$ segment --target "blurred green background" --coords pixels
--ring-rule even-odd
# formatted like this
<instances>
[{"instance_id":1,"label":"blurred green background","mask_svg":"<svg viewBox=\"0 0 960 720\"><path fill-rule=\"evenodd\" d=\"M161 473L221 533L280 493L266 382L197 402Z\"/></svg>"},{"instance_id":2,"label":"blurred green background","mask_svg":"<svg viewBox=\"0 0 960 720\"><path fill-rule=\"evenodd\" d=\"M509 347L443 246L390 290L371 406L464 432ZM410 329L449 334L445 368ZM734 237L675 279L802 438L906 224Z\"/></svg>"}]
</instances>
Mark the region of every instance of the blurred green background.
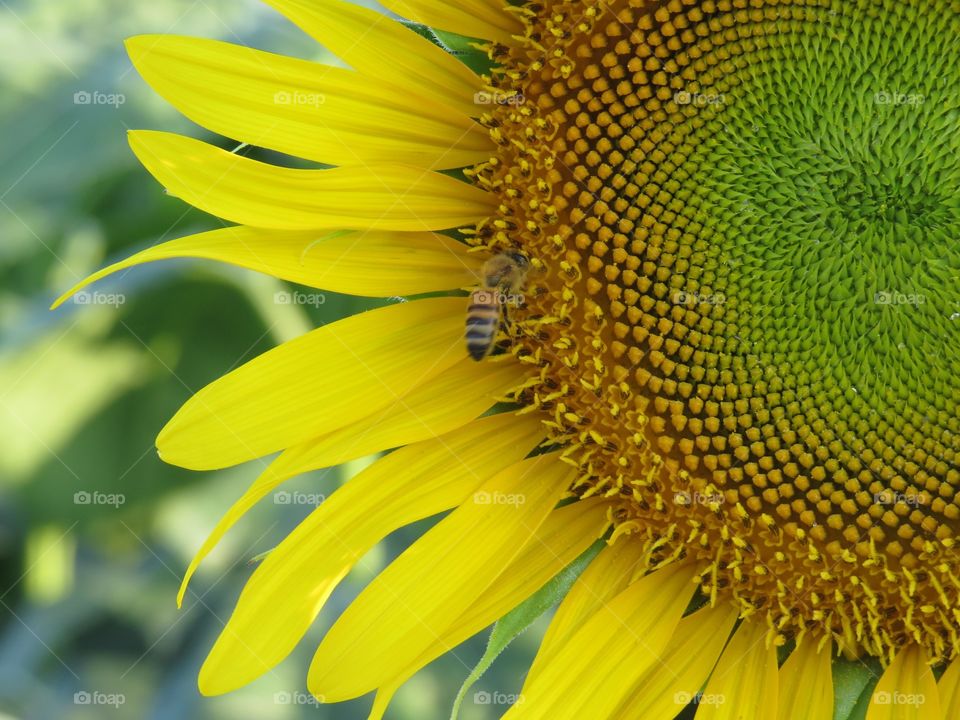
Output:
<instances>
[{"instance_id":1,"label":"blurred green background","mask_svg":"<svg viewBox=\"0 0 960 720\"><path fill-rule=\"evenodd\" d=\"M217 519L259 473L262 462L204 475L165 466L157 458L152 441L160 428L190 394L250 358L315 326L372 306L376 301L329 295L319 307L276 303L274 294L289 289L272 279L210 263L172 262L125 271L91 288L88 304L72 302L50 313L49 302L85 274L152 244L220 226L221 222L168 197L136 162L124 137L128 128L172 129L234 149L235 143L210 136L178 115L138 79L123 50L123 38L140 33L174 33L212 37L301 57L329 60L324 51L279 15L253 0L0 0L0 130L0 501L0 718L365 718L371 698L333 706L315 706L305 692L306 667L321 634L370 578L429 524L405 528L365 558L336 593L299 650L272 673L228 697L202 698L196 688L196 674L252 569L251 558L277 544L313 506L277 503L269 497L233 530L196 576L182 610L175 608L177 586L189 560ZM483 650L483 638L476 638L415 677L397 696L388 718L446 719L456 690ZM522 637L475 688L479 693L517 693L543 623ZM368 459L294 480L286 489L327 495L367 463ZM464 720L498 717L506 707L476 702L471 691L461 715ZM249 156L269 158L263 151L247 149Z\"/></svg>"}]
</instances>

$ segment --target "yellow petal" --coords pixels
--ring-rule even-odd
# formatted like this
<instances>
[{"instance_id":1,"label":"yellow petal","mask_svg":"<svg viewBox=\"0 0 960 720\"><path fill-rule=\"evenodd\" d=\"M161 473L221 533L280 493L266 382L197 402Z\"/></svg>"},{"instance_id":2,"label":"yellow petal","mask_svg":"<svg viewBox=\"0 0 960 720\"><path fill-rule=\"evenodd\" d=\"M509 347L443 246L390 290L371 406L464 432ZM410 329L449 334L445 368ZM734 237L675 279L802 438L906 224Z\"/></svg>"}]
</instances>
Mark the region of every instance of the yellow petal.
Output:
<instances>
[{"instance_id":1,"label":"yellow petal","mask_svg":"<svg viewBox=\"0 0 960 720\"><path fill-rule=\"evenodd\" d=\"M266 228L292 230L373 229L408 231L440 230L470 224L488 216L496 205L491 195L471 185L448 176L407 165L383 164L342 167L323 170L291 169L258 162L193 139L169 133L150 131L132 131L129 135L130 144L141 163L174 196L230 222Z\"/></svg>"},{"instance_id":2,"label":"yellow petal","mask_svg":"<svg viewBox=\"0 0 960 720\"><path fill-rule=\"evenodd\" d=\"M750 617L742 623L725 649L700 699L697 720L769 720L778 705L778 681L776 648L766 643L767 625Z\"/></svg>"},{"instance_id":3,"label":"yellow petal","mask_svg":"<svg viewBox=\"0 0 960 720\"><path fill-rule=\"evenodd\" d=\"M461 288L474 283L483 260L477 254L466 252L465 246L445 236L433 233L409 233L382 231L323 233L312 231L283 231L237 226L197 234L157 245L94 273L70 289L53 304L54 309L86 286L115 272L148 262L176 258L200 258L228 263L305 285L345 294L379 297L411 295Z\"/></svg>"},{"instance_id":4,"label":"yellow petal","mask_svg":"<svg viewBox=\"0 0 960 720\"><path fill-rule=\"evenodd\" d=\"M533 418L500 415L480 420L454 433L405 447L384 457L352 479L309 515L264 561L249 580L230 619L200 671L200 690L207 695L224 693L248 683L280 662L302 637L339 581L362 556L392 530L461 504L486 479L519 460L542 440L542 426ZM464 473L464 466L475 469Z\"/></svg>"},{"instance_id":5,"label":"yellow petal","mask_svg":"<svg viewBox=\"0 0 960 720\"><path fill-rule=\"evenodd\" d=\"M495 585L476 600L450 630L452 640L446 643L447 647L455 646L487 627L532 595L582 554L603 534L609 523L607 517L609 504L604 498L592 498L566 505L553 511L522 551L505 569Z\"/></svg>"},{"instance_id":6,"label":"yellow petal","mask_svg":"<svg viewBox=\"0 0 960 720\"><path fill-rule=\"evenodd\" d=\"M193 469L217 469L257 458L335 430L396 402L418 385L439 374L465 356L462 338L463 298L440 298L393 305L356 315L315 330L263 354L199 391L181 407L156 439L159 453L166 462Z\"/></svg>"},{"instance_id":7,"label":"yellow petal","mask_svg":"<svg viewBox=\"0 0 960 720\"><path fill-rule=\"evenodd\" d=\"M779 702L779 720L790 720L799 717L809 720L832 720L834 712L834 694L830 652L826 648L818 652L816 643L808 641L799 645L790 655L780 670L778 690Z\"/></svg>"},{"instance_id":8,"label":"yellow petal","mask_svg":"<svg viewBox=\"0 0 960 720\"><path fill-rule=\"evenodd\" d=\"M461 362L441 375L418 387L396 403L347 427L291 448L281 455L274 464L273 473L289 477L309 470L338 465L346 461L449 432L475 419L488 410L512 388L520 385L526 373L525 368L514 361L481 364L469 360Z\"/></svg>"},{"instance_id":9,"label":"yellow petal","mask_svg":"<svg viewBox=\"0 0 960 720\"><path fill-rule=\"evenodd\" d=\"M236 522L259 501L289 478L311 470L335 466L352 459L443 435L467 424L490 408L495 399L520 381L523 371L516 363L505 363L494 367L465 360L438 377L424 383L397 402L381 411L321 437L289 449L272 462L238 501L233 504L204 542L185 573L178 597L181 604L189 582L202 561ZM468 475L473 470L465 467Z\"/></svg>"},{"instance_id":10,"label":"yellow petal","mask_svg":"<svg viewBox=\"0 0 960 720\"><path fill-rule=\"evenodd\" d=\"M335 166L383 162L400 163L435 169L463 167L488 159L494 146L488 131L461 112L422 101L408 91L385 84L381 78L212 40L169 35L134 37L125 43L134 66L155 90L191 120L215 132L243 142Z\"/></svg>"},{"instance_id":11,"label":"yellow petal","mask_svg":"<svg viewBox=\"0 0 960 720\"><path fill-rule=\"evenodd\" d=\"M432 102L450 106L468 114L477 114L472 96L482 85L482 81L462 63L439 47L381 13L339 0L324 0L323 4L312 0L265 0L332 52L358 71Z\"/></svg>"},{"instance_id":12,"label":"yellow petal","mask_svg":"<svg viewBox=\"0 0 960 720\"><path fill-rule=\"evenodd\" d=\"M615 718L641 718L645 720L672 720L702 689L714 667L733 629L738 613L733 605L724 605L714 608L706 607L681 620L663 655L661 664L650 669L636 684L630 695L614 714ZM807 719L803 714L795 717Z\"/></svg>"},{"instance_id":13,"label":"yellow petal","mask_svg":"<svg viewBox=\"0 0 960 720\"><path fill-rule=\"evenodd\" d=\"M394 695L408 678L404 677L393 681L377 690L370 712L367 720L382 720Z\"/></svg>"},{"instance_id":14,"label":"yellow petal","mask_svg":"<svg viewBox=\"0 0 960 720\"><path fill-rule=\"evenodd\" d=\"M900 650L890 665L884 672L874 691L867 711L866 720L940 720L944 717L941 712L938 688L932 668L928 665L926 652L920 646L910 645Z\"/></svg>"},{"instance_id":15,"label":"yellow petal","mask_svg":"<svg viewBox=\"0 0 960 720\"><path fill-rule=\"evenodd\" d=\"M524 26L518 17L506 11L507 3L496 0L447 0L441 3L434 0L381 0L383 5L397 14L428 26L456 33L470 37L491 40L506 44L514 42L513 35L524 35Z\"/></svg>"},{"instance_id":16,"label":"yellow petal","mask_svg":"<svg viewBox=\"0 0 960 720\"><path fill-rule=\"evenodd\" d=\"M543 455L512 466L478 488L474 496L438 524L393 562L356 598L325 637L312 662L308 676L308 686L313 693L332 702L357 697L389 682L413 663L490 587L500 573L521 551L568 488L574 470L552 455Z\"/></svg>"},{"instance_id":17,"label":"yellow petal","mask_svg":"<svg viewBox=\"0 0 960 720\"><path fill-rule=\"evenodd\" d=\"M947 668L938 683L938 691L942 715L944 719L960 718L960 662L954 660Z\"/></svg>"},{"instance_id":18,"label":"yellow petal","mask_svg":"<svg viewBox=\"0 0 960 720\"><path fill-rule=\"evenodd\" d=\"M574 584L560 605L545 634L537 654L527 675L528 684L544 668L577 630L604 605L628 587L636 575L646 570L642 544L623 540L603 549Z\"/></svg>"},{"instance_id":19,"label":"yellow petal","mask_svg":"<svg viewBox=\"0 0 960 720\"><path fill-rule=\"evenodd\" d=\"M661 658L694 591L692 566L682 563L675 563L641 578L601 607L567 641L535 678L528 678L522 690L523 702L515 705L504 715L504 720L571 720L585 718L600 720L613 717L613 711L639 678L652 668L660 666Z\"/></svg>"},{"instance_id":20,"label":"yellow petal","mask_svg":"<svg viewBox=\"0 0 960 720\"><path fill-rule=\"evenodd\" d=\"M369 720L379 720L394 692L421 668L500 619L540 589L590 547L603 533L608 525L607 515L609 503L600 497L565 505L551 513L516 559L506 566L494 584L475 601L454 624L438 636L432 646L401 674L379 689Z\"/></svg>"}]
</instances>

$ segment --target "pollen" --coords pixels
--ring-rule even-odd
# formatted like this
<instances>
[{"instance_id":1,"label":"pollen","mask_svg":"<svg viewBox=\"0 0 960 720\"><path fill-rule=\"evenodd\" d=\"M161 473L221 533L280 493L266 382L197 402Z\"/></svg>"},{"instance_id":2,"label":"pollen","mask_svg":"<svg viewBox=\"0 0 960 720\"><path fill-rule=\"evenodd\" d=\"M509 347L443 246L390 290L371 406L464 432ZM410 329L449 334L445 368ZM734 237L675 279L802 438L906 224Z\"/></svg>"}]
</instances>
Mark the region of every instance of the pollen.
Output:
<instances>
[{"instance_id":1,"label":"pollen","mask_svg":"<svg viewBox=\"0 0 960 720\"><path fill-rule=\"evenodd\" d=\"M934 661L960 654L956 536L960 523L960 413L960 295L960 200L960 60L948 40L960 36L960 2L944 0L673 0L659 3L613 0L600 6L588 1L525 5L526 36L517 47L489 49L500 65L488 81L509 102L489 107L482 119L498 146L496 156L469 174L500 199L497 216L478 225L473 241L493 249L519 248L535 261L524 306L515 313L513 352L537 373L516 399L542 415L553 439L580 472L576 493L613 499L618 529L666 555L699 561L701 590L714 602L731 599L747 615L766 616L770 642L833 640L843 651L872 654L885 662L906 642L921 643Z\"/></svg>"}]
</instances>

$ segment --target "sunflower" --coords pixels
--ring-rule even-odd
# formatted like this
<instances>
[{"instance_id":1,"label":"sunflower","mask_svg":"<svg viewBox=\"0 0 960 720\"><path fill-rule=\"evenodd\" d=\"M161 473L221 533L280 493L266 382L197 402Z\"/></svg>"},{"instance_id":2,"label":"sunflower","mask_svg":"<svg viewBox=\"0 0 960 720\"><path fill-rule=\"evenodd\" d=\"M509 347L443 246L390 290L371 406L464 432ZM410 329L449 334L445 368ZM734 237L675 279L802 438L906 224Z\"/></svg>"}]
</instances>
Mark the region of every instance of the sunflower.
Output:
<instances>
[{"instance_id":1,"label":"sunflower","mask_svg":"<svg viewBox=\"0 0 960 720\"><path fill-rule=\"evenodd\" d=\"M266 673L295 647L337 584L365 552L398 527L450 511L364 589L326 634L308 671L308 688L329 703L377 692L372 717L381 717L394 691L417 670L521 604L602 538L602 548L560 603L509 718L672 718L694 700L698 718L833 718L832 657L873 658L883 669L867 718L960 718L960 621L958 420L960 209L960 3L955 0L583 0L507 3L500 0L384 0L385 7L425 27L478 39L490 67L480 75L432 36L340 0L266 0L351 67L332 67L208 40L163 36L130 39L131 59L147 82L188 117L224 137L326 165L316 170L274 166L166 132L132 132L132 150L168 192L234 226L158 245L91 277L163 258L202 256L322 289L371 297L417 296L322 327L260 356L196 393L158 435L158 452L167 463L204 471L280 453L213 531L187 572L180 598L199 562L254 503L296 474L391 449L314 511L255 570L199 675L202 693L226 693ZM530 261L522 301L510 308L493 357L474 363L463 341L468 289L484 284L484 263L504 252Z\"/></svg>"}]
</instances>

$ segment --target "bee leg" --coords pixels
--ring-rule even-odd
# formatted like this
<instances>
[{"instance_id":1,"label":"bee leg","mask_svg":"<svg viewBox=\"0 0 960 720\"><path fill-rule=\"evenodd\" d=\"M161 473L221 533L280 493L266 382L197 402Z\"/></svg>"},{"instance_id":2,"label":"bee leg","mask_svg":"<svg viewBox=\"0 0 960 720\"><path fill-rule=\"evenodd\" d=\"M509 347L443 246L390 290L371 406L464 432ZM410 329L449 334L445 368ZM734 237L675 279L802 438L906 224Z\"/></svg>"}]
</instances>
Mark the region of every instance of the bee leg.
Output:
<instances>
[{"instance_id":1,"label":"bee leg","mask_svg":"<svg viewBox=\"0 0 960 720\"><path fill-rule=\"evenodd\" d=\"M500 324L500 329L507 337L496 344L495 349L496 354L501 354L509 351L512 344L513 333L512 332L513 325L509 314L510 308L509 304L503 303Z\"/></svg>"}]
</instances>

